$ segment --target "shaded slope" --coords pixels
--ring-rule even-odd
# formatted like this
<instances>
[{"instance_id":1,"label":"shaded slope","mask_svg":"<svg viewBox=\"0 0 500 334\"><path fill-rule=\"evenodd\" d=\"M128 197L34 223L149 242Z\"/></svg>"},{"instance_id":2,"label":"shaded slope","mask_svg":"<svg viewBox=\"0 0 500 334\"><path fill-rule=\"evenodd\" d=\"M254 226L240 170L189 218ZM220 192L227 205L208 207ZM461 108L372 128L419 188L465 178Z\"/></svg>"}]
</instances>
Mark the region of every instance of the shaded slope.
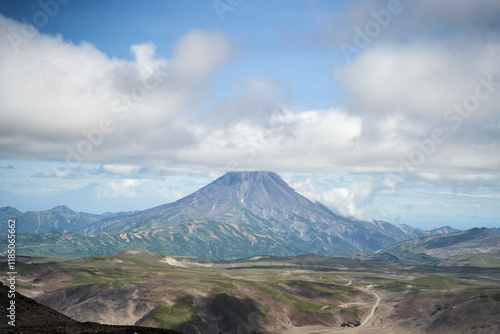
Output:
<instances>
[{"instance_id":1,"label":"shaded slope","mask_svg":"<svg viewBox=\"0 0 500 334\"><path fill-rule=\"evenodd\" d=\"M341 257L363 261L378 262L389 262L405 264L411 264L454 265L465 265L494 267L500 265L500 234L487 228L474 228L469 230L447 234L430 236L406 241L393 245L385 249L370 253L354 253L341 255Z\"/></svg>"},{"instance_id":2,"label":"shaded slope","mask_svg":"<svg viewBox=\"0 0 500 334\"><path fill-rule=\"evenodd\" d=\"M53 333L78 333L82 334L99 333L144 334L155 334L157 333L172 334L181 333L176 331L162 329L132 326L111 326L88 322L82 323L74 320L21 294L16 293L15 302L15 328L7 323L7 310L5 305L9 305L10 301L8 294L9 289L0 282L0 302L2 306L0 309L0 316L2 320L0 323L0 333L36 334Z\"/></svg>"},{"instance_id":3,"label":"shaded slope","mask_svg":"<svg viewBox=\"0 0 500 334\"><path fill-rule=\"evenodd\" d=\"M460 232L443 235L431 236L403 242L392 246L386 249L386 251L401 252L422 253L440 258L443 258L455 255L496 252L500 251L500 233L498 233L486 228L474 228L469 230Z\"/></svg>"}]
</instances>

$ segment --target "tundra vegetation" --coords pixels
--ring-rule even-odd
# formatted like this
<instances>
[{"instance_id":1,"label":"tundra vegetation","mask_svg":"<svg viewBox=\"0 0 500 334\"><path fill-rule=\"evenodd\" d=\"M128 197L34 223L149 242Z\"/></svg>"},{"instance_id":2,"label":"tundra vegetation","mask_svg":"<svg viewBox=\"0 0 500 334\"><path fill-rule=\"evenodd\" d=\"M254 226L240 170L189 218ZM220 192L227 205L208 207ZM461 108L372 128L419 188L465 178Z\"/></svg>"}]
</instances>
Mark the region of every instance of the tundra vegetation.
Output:
<instances>
[{"instance_id":1,"label":"tundra vegetation","mask_svg":"<svg viewBox=\"0 0 500 334\"><path fill-rule=\"evenodd\" d=\"M172 329L187 333L249 333L253 331L262 333L291 332L298 329L320 332L332 328L342 331L354 327L410 332L470 333L496 333L500 327L500 267L424 265L409 265L387 262L363 261L314 255L287 257L258 256L241 260L221 261L184 256L170 256L139 249L128 249L111 256L91 256L77 259L18 257L19 292L76 320L118 325L136 325ZM5 270L6 263L2 263L1 270Z\"/></svg>"}]
</instances>

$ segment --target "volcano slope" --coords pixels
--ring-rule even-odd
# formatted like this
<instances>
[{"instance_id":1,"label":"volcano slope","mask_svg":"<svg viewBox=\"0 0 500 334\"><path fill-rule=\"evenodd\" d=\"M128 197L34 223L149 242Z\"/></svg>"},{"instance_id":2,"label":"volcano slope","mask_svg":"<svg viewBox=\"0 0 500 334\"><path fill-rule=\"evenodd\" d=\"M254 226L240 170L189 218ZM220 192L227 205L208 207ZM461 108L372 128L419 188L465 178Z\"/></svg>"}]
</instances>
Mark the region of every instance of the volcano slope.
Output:
<instances>
[{"instance_id":1,"label":"volcano slope","mask_svg":"<svg viewBox=\"0 0 500 334\"><path fill-rule=\"evenodd\" d=\"M292 257L273 257L261 256L235 261L218 261L182 256L168 256L144 250L129 249L112 256L95 256L77 259L50 259L23 257L18 258L18 291L78 321L96 321L104 324L135 325L174 329L186 333L286 333L332 333L336 332L373 333L499 333L500 327L500 268L429 266L366 262L312 255ZM6 270L4 262L0 270Z\"/></svg>"},{"instance_id":2,"label":"volcano slope","mask_svg":"<svg viewBox=\"0 0 500 334\"><path fill-rule=\"evenodd\" d=\"M277 173L262 171L248 172L229 172L197 191L175 202L138 212L103 215L99 216L72 212L69 208L59 207L46 212L25 214L17 217L18 225L27 227L23 231L32 234L17 234L18 254L37 256L60 256L77 258L92 255L111 255L127 248L142 248L157 252L228 260L260 255L290 256L310 253L332 255L360 251L375 251L405 240L447 232L449 228L426 231L408 226L393 224L381 221L359 221L337 215L320 203L311 201L294 190ZM15 214L14 208L4 208L4 216ZM6 237L0 237L0 244L6 248L8 241ZM50 233L37 233L41 231L53 231Z\"/></svg>"}]
</instances>

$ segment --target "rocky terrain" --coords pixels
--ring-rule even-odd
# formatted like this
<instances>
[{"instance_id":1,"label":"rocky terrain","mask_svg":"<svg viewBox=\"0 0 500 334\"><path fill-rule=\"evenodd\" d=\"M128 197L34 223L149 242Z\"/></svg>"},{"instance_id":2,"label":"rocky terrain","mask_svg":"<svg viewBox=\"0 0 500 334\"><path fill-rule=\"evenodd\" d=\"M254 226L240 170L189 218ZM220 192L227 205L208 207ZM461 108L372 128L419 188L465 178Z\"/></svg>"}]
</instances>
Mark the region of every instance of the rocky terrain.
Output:
<instances>
[{"instance_id":1,"label":"rocky terrain","mask_svg":"<svg viewBox=\"0 0 500 334\"><path fill-rule=\"evenodd\" d=\"M236 261L219 261L182 256L169 256L138 249L129 249L112 256L96 256L77 259L64 259L19 257L19 290L24 294L78 321L88 321L117 325L137 325L172 329L187 333L310 333L334 333L338 332L369 333L499 333L500 323L500 267L405 265L387 262L366 262L312 255L289 257L258 256ZM2 262L0 270L6 269Z\"/></svg>"},{"instance_id":2,"label":"rocky terrain","mask_svg":"<svg viewBox=\"0 0 500 334\"><path fill-rule=\"evenodd\" d=\"M84 323L76 321L19 293L16 293L15 302L15 326L12 326L7 323L7 319L8 312L5 305L9 305L11 299L8 298L9 289L0 282L0 302L2 306L0 309L0 316L2 320L0 323L0 332L7 334L42 334L49 333L54 334L58 333L65 334L91 334L99 333L132 334L182 334L176 331L154 328L141 327L137 326L118 326L104 325L93 322L86 322Z\"/></svg>"},{"instance_id":3,"label":"rocky terrain","mask_svg":"<svg viewBox=\"0 0 500 334\"><path fill-rule=\"evenodd\" d=\"M370 307L339 309L339 305L350 302L367 302L374 298L370 294L345 284L344 280L323 281L321 273L307 272L304 268L315 265L306 258L301 259L264 257L230 262L221 262L185 257L171 257L143 250L129 249L113 256L84 258L75 260L19 258L20 288L24 294L79 321L91 321L107 324L134 325L169 328L188 333L220 333L280 332L286 327L319 324L330 326L339 326L343 323L354 323L368 311Z\"/></svg>"},{"instance_id":4,"label":"rocky terrain","mask_svg":"<svg viewBox=\"0 0 500 334\"><path fill-rule=\"evenodd\" d=\"M6 219L15 218L20 231L39 232L16 234L17 289L39 303L20 298L19 320L25 333L44 333L35 328L42 326L47 332L97 332L150 333L144 327L169 329L185 333L290 333L498 333L500 329L500 233L485 228L457 231L446 227L427 232L404 225L395 225L380 221L362 222L336 215L320 203L311 202L288 186L277 174L268 172L243 172L227 174L196 192L175 202L140 212L97 215L76 213L65 207L57 207L49 211L21 213L10 207L0 209L0 215ZM0 270L8 272L4 256L0 262ZM1 238L0 243L6 248L7 238ZM4 323L2 330L11 331Z\"/></svg>"}]
</instances>

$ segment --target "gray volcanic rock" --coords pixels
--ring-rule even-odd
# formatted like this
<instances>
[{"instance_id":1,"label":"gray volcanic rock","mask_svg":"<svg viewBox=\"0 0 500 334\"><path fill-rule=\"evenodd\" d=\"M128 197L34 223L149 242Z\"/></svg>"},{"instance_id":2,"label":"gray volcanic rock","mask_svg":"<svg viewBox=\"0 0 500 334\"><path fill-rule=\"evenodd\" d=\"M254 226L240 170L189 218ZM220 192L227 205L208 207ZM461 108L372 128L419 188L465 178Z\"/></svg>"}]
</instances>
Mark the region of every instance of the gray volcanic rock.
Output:
<instances>
[{"instance_id":1,"label":"gray volcanic rock","mask_svg":"<svg viewBox=\"0 0 500 334\"><path fill-rule=\"evenodd\" d=\"M78 257L90 255L110 255L127 248L140 248L162 253L221 259L233 259L261 255L287 256L310 253L334 255L352 252L367 252L379 250L402 241L447 232L451 228L443 228L428 232L406 225L391 224L383 221L359 221L337 215L319 202L313 202L298 193L273 172L257 171L253 172L230 172L195 192L173 203L163 205L143 211L96 215L74 212L66 207L57 207L51 210L25 213L18 217L19 224L18 239L24 246L20 250L24 255ZM13 208L3 208L5 215L17 214ZM0 237L0 244L7 244L7 239Z\"/></svg>"},{"instance_id":2,"label":"gray volcanic rock","mask_svg":"<svg viewBox=\"0 0 500 334\"><path fill-rule=\"evenodd\" d=\"M329 255L355 251L374 251L404 240L429 235L422 230L403 225L395 225L380 221L370 222L356 221L337 215L320 203L311 201L299 194L285 182L275 172L258 171L254 172L229 172L201 189L175 202L125 216L112 217L95 222L80 231L86 233L95 233L115 231L126 232L142 232L156 229L163 230L167 229L172 234L197 242L207 243L216 248L229 245L219 242L229 237L236 247L241 238L241 247L248 247L247 240L253 246L259 242L268 242L270 246L259 249L258 253L266 252L277 255L291 255L303 253L317 253ZM248 249L248 255L254 255L256 250ZM198 239L192 240L193 235L199 235ZM208 254L196 254L201 257Z\"/></svg>"}]
</instances>

